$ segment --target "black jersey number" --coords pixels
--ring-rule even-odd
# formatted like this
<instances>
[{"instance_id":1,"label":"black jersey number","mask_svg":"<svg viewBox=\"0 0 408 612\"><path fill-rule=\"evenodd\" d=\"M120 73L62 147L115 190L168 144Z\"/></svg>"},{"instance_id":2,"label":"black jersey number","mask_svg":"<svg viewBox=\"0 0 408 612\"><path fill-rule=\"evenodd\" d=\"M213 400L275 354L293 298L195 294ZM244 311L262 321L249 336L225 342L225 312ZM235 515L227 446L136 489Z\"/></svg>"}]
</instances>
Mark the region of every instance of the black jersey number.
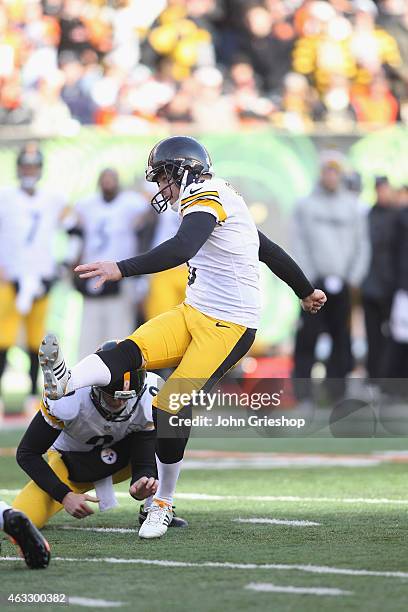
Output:
<instances>
[{"instance_id":1,"label":"black jersey number","mask_svg":"<svg viewBox=\"0 0 408 612\"><path fill-rule=\"evenodd\" d=\"M195 282L196 278L196 273L197 269L195 267L191 267L188 263L188 273L189 271L188 278L188 285L190 286Z\"/></svg>"},{"instance_id":2,"label":"black jersey number","mask_svg":"<svg viewBox=\"0 0 408 612\"><path fill-rule=\"evenodd\" d=\"M94 436L87 441L86 444L95 446L94 447L94 449L99 448L103 449L102 448L106 445L110 444L114 439L114 437L110 435L102 435L100 436Z\"/></svg>"},{"instance_id":3,"label":"black jersey number","mask_svg":"<svg viewBox=\"0 0 408 612\"><path fill-rule=\"evenodd\" d=\"M26 242L27 244L31 244L34 240L38 231L41 218L41 213L38 211L31 211L30 227L28 233L27 232Z\"/></svg>"},{"instance_id":4,"label":"black jersey number","mask_svg":"<svg viewBox=\"0 0 408 612\"><path fill-rule=\"evenodd\" d=\"M110 238L108 231L108 220L103 218L97 227L95 232L97 241L97 244L95 248L96 251L99 252L106 247L109 242Z\"/></svg>"}]
</instances>

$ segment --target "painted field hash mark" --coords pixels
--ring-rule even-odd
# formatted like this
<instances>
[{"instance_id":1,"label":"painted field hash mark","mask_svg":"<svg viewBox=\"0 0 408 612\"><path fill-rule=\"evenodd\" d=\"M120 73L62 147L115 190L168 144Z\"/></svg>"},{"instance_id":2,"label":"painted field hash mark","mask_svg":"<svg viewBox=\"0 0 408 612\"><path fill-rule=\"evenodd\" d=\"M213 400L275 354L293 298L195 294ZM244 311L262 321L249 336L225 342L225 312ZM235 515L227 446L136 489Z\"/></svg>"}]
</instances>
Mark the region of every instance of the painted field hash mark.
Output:
<instances>
[{"instance_id":1,"label":"painted field hash mark","mask_svg":"<svg viewBox=\"0 0 408 612\"><path fill-rule=\"evenodd\" d=\"M281 519L259 518L240 518L232 519L233 522L255 524L265 524L280 525L300 527L309 526L320 526L321 523L311 521L303 520L287 520Z\"/></svg>"},{"instance_id":2,"label":"painted field hash mark","mask_svg":"<svg viewBox=\"0 0 408 612\"><path fill-rule=\"evenodd\" d=\"M120 607L124 605L124 602L110 601L101 599L83 598L85 597L69 596L68 601L69 605L75 605L84 607L99 608L109 608Z\"/></svg>"},{"instance_id":3,"label":"painted field hash mark","mask_svg":"<svg viewBox=\"0 0 408 612\"><path fill-rule=\"evenodd\" d=\"M345 591L337 588L319 587L310 587L312 588L289 586L280 586L269 583L249 583L245 588L245 589L257 592L269 592L291 594L326 596L335 596L352 595L352 591Z\"/></svg>"},{"instance_id":4,"label":"painted field hash mark","mask_svg":"<svg viewBox=\"0 0 408 612\"><path fill-rule=\"evenodd\" d=\"M179 568L205 568L246 570L258 570L297 571L315 574L340 575L389 578L408 579L408 572L396 571L382 571L362 569L342 568L323 566L292 564L263 564L249 563L215 562L210 561L204 562L191 562L155 559L126 558L117 558L113 557L101 558L87 558L53 557L53 562L86 563L129 564ZM17 561L21 562L21 557L15 557L7 556L5 557L0 557L0 561Z\"/></svg>"}]
</instances>

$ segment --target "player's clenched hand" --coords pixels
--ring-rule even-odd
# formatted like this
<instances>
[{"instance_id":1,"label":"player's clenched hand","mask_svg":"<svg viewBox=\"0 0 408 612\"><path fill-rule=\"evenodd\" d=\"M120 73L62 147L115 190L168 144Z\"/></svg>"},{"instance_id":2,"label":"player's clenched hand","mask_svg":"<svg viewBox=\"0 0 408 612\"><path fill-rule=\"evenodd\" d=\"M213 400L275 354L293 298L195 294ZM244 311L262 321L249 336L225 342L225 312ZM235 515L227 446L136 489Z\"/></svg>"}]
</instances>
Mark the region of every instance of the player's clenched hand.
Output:
<instances>
[{"instance_id":1,"label":"player's clenched hand","mask_svg":"<svg viewBox=\"0 0 408 612\"><path fill-rule=\"evenodd\" d=\"M86 503L87 501L94 502L99 502L98 498L91 496L87 494L78 494L71 492L67 493L62 501L65 510L71 515L76 518L81 519L86 517L94 513L93 509Z\"/></svg>"},{"instance_id":2,"label":"player's clenched hand","mask_svg":"<svg viewBox=\"0 0 408 612\"><path fill-rule=\"evenodd\" d=\"M312 293L301 301L302 309L312 314L316 314L320 310L327 300L325 293L322 290L316 289Z\"/></svg>"},{"instance_id":3,"label":"player's clenched hand","mask_svg":"<svg viewBox=\"0 0 408 612\"><path fill-rule=\"evenodd\" d=\"M94 288L97 289L101 287L106 281L117 281L121 279L122 275L117 264L114 262L96 262L92 263L79 265L75 268L75 272L79 274L80 277L85 279L97 277L98 278Z\"/></svg>"},{"instance_id":4,"label":"player's clenched hand","mask_svg":"<svg viewBox=\"0 0 408 612\"><path fill-rule=\"evenodd\" d=\"M142 477L130 486L129 492L131 496L138 500L142 500L156 493L158 486L158 480L152 477L148 478L146 477Z\"/></svg>"}]
</instances>

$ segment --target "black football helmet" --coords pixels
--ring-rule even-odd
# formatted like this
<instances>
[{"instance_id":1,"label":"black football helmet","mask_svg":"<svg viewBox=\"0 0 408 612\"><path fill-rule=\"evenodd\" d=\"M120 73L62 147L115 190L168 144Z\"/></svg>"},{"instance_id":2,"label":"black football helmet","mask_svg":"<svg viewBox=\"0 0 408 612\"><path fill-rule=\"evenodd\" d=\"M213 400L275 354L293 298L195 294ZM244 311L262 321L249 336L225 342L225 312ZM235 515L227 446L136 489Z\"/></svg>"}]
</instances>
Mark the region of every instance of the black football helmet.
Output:
<instances>
[{"instance_id":1,"label":"black football helmet","mask_svg":"<svg viewBox=\"0 0 408 612\"><path fill-rule=\"evenodd\" d=\"M122 422L129 420L136 410L140 400L146 388L145 380L146 378L146 372L143 368L124 373L121 379L115 381L111 381L107 386L93 386L91 390L91 398L97 410L107 421ZM118 341L114 340L106 341L96 352L98 353L111 350L117 346ZM130 407L128 410L129 400L135 400Z\"/></svg>"},{"instance_id":2,"label":"black football helmet","mask_svg":"<svg viewBox=\"0 0 408 612\"><path fill-rule=\"evenodd\" d=\"M43 155L35 142L29 142L20 151L17 158L17 173L22 189L33 189L35 185L41 178L43 166Z\"/></svg>"},{"instance_id":3,"label":"black football helmet","mask_svg":"<svg viewBox=\"0 0 408 612\"><path fill-rule=\"evenodd\" d=\"M159 213L164 212L167 208L170 201L170 196L165 196L164 191L174 184L180 187L182 183L186 186L199 180L202 175L208 173L212 174L212 164L211 159L205 147L193 138L182 136L174 136L165 139L156 144L150 152L146 172L146 180L150 182L157 182L160 175L164 174L168 185L162 189L152 198L151 203L154 209Z\"/></svg>"}]
</instances>

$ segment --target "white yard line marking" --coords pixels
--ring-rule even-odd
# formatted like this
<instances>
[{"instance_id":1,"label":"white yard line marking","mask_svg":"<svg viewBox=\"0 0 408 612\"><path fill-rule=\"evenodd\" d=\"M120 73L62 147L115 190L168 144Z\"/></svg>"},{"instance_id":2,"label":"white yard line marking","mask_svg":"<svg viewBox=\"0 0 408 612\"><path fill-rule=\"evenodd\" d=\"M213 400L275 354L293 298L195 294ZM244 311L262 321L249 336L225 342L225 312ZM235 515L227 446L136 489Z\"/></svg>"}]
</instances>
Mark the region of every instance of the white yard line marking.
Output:
<instances>
[{"instance_id":1,"label":"white yard line marking","mask_svg":"<svg viewBox=\"0 0 408 612\"><path fill-rule=\"evenodd\" d=\"M166 560L140 559L129 558L127 559L110 557L106 558L85 558L53 557L53 562L60 561L65 562L84 563L130 564L166 567L205 568L251 570L277 570L288 571L292 570L316 574L325 574L376 577L395 578L408 578L408 572L394 571L381 571L361 569L340 568L325 566L286 564L267 564L220 562L190 562ZM21 561L20 557L0 557L0 561Z\"/></svg>"},{"instance_id":2,"label":"white yard line marking","mask_svg":"<svg viewBox=\"0 0 408 612\"><path fill-rule=\"evenodd\" d=\"M138 530L129 528L114 528L92 527L81 527L67 526L63 526L58 528L60 530L88 531L92 532L113 533L138 533Z\"/></svg>"},{"instance_id":3,"label":"white yard line marking","mask_svg":"<svg viewBox=\"0 0 408 612\"><path fill-rule=\"evenodd\" d=\"M323 596L334 596L351 595L352 592L334 588L320 587L308 588L289 586L280 586L269 583L250 583L244 587L245 589L259 592L269 592L293 594L305 594Z\"/></svg>"},{"instance_id":4,"label":"white yard line marking","mask_svg":"<svg viewBox=\"0 0 408 612\"><path fill-rule=\"evenodd\" d=\"M94 599L81 597L71 596L68 597L68 602L70 605L74 605L86 607L100 607L104 608L115 607L120 607L124 605L124 602L111 601L100 599Z\"/></svg>"},{"instance_id":5,"label":"white yard line marking","mask_svg":"<svg viewBox=\"0 0 408 612\"><path fill-rule=\"evenodd\" d=\"M313 467L326 468L338 467L351 468L359 467L364 468L375 467L387 461L377 457L324 457L318 456L284 457L279 456L236 458L232 457L228 458L226 457L202 459L185 459L183 463L183 470L222 470L245 469L254 469L258 470L287 468L306 469Z\"/></svg>"},{"instance_id":6,"label":"white yard line marking","mask_svg":"<svg viewBox=\"0 0 408 612\"><path fill-rule=\"evenodd\" d=\"M277 502L292 502L297 503L301 502L320 503L329 503L362 504L387 504L408 505L408 499L371 498L346 498L287 496L248 496L226 495L216 495L196 493L176 493L176 499L184 500L205 501L254 501ZM122 492L115 492L116 496L120 498L127 498L132 501L128 493Z\"/></svg>"},{"instance_id":7,"label":"white yard line marking","mask_svg":"<svg viewBox=\"0 0 408 612\"><path fill-rule=\"evenodd\" d=\"M320 526L321 523L311 521L303 520L286 520L280 519L258 518L237 518L231 520L234 522L256 524L271 524L278 525L297 526L301 527L306 526Z\"/></svg>"},{"instance_id":8,"label":"white yard line marking","mask_svg":"<svg viewBox=\"0 0 408 612\"><path fill-rule=\"evenodd\" d=\"M408 499L368 498L345 498L294 496L245 496L213 495L189 493L177 493L175 498L190 500L219 501L241 501L251 501L292 502L331 503L362 504L399 504L408 505Z\"/></svg>"},{"instance_id":9,"label":"white yard line marking","mask_svg":"<svg viewBox=\"0 0 408 612\"><path fill-rule=\"evenodd\" d=\"M247 496L225 495L216 495L197 493L177 493L176 498L181 500L210 501L254 501L277 502L290 502L297 503L301 502L310 503L332 503L380 505L383 504L408 505L408 499L372 498L348 498L293 496ZM20 493L20 489L0 489L0 495L16 495ZM114 494L119 498L127 498L130 502L134 503L127 492L119 491Z\"/></svg>"}]
</instances>

